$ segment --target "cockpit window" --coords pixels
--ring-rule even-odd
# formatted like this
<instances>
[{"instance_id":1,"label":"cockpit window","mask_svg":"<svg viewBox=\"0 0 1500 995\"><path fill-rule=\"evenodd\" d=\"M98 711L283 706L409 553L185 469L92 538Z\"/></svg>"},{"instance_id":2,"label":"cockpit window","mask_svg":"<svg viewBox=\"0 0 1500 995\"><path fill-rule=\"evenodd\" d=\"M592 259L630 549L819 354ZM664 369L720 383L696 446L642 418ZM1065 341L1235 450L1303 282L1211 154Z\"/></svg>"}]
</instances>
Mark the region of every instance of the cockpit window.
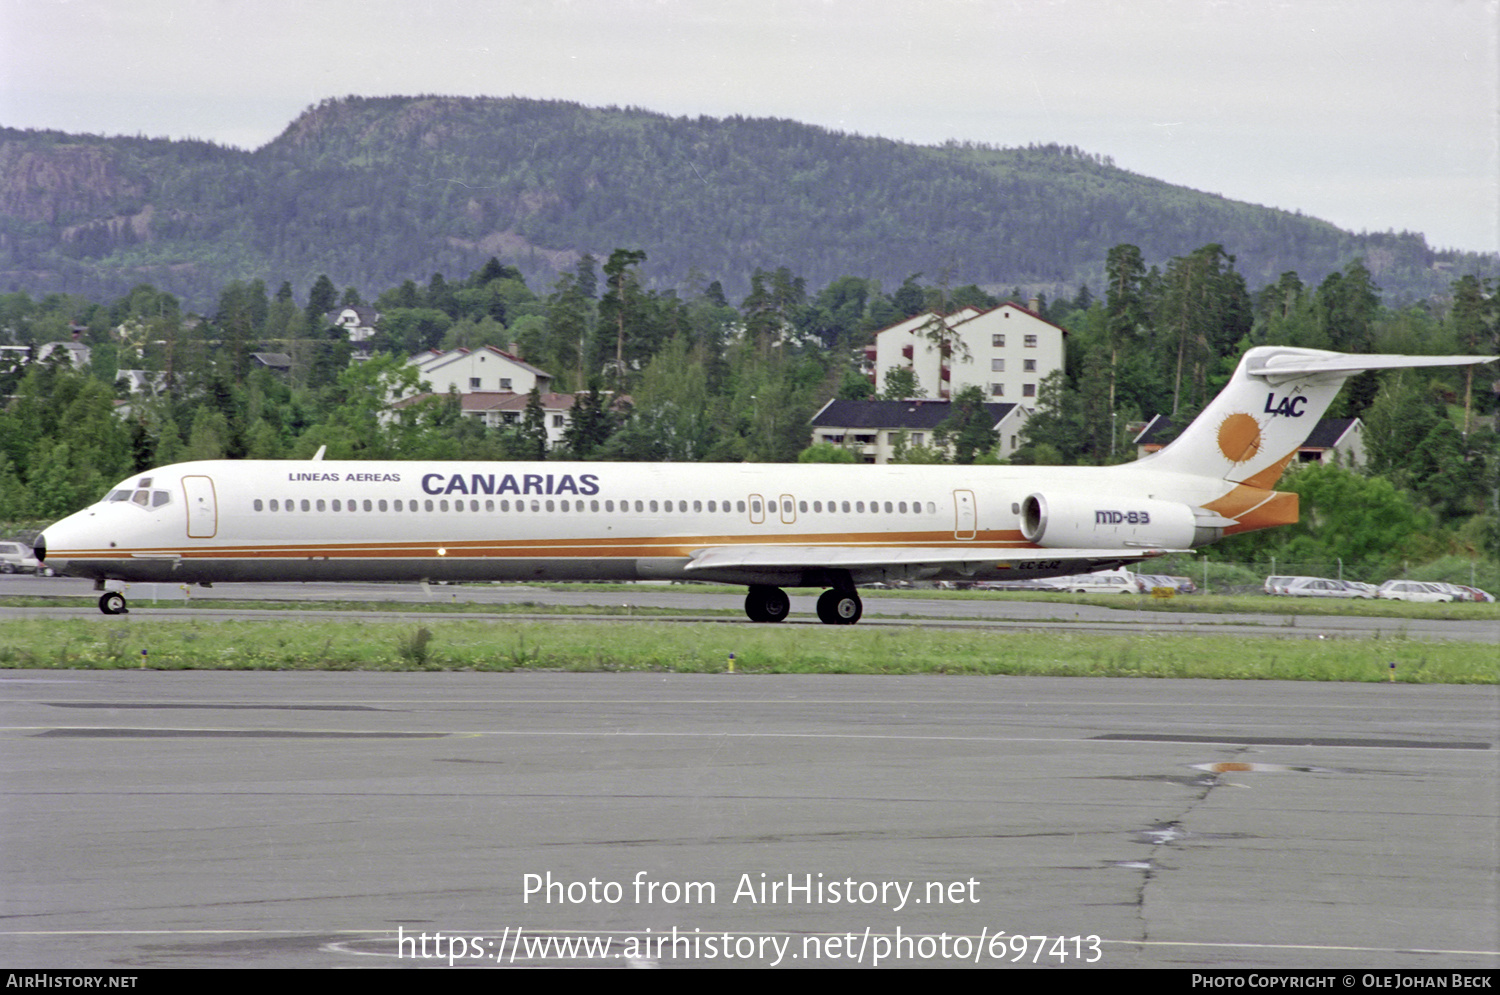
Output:
<instances>
[{"instance_id":1,"label":"cockpit window","mask_svg":"<svg viewBox=\"0 0 1500 995\"><path fill-rule=\"evenodd\" d=\"M100 503L108 503L129 502L143 508L155 509L171 503L172 497L170 490L158 489L154 490L142 487L137 489L121 488L110 491L102 498ZM145 478L145 483L151 478Z\"/></svg>"}]
</instances>

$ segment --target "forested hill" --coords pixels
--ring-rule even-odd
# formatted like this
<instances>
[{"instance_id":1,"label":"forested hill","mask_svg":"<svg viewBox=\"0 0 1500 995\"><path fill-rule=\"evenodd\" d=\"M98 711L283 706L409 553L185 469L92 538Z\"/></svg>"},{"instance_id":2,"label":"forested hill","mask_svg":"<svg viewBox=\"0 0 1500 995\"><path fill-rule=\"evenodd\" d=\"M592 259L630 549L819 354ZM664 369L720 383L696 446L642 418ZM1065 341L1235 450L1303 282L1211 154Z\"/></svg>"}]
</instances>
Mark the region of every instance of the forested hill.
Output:
<instances>
[{"instance_id":1,"label":"forested hill","mask_svg":"<svg viewBox=\"0 0 1500 995\"><path fill-rule=\"evenodd\" d=\"M1005 149L961 144L927 147L843 134L786 120L673 118L645 111L510 98L391 97L329 100L307 111L272 142L253 153L205 143L0 130L0 290L113 296L145 281L203 308L233 279L305 285L324 272L338 284L375 290L436 272L467 273L493 255L518 268L540 289L587 252L604 259L617 246L647 251L647 277L671 288L717 278L731 294L743 294L755 269L786 267L815 287L847 274L897 283L918 271L931 281L1055 292L1102 282L1105 256L1118 243L1137 244L1148 263L1161 263L1210 243L1222 243L1251 287L1268 284L1289 270L1314 283L1361 256L1391 302L1444 290L1456 272L1500 273L1497 258L1433 251L1417 233L1355 235L1318 220L1166 184L1114 167L1107 158L1056 146Z\"/></svg>"}]
</instances>

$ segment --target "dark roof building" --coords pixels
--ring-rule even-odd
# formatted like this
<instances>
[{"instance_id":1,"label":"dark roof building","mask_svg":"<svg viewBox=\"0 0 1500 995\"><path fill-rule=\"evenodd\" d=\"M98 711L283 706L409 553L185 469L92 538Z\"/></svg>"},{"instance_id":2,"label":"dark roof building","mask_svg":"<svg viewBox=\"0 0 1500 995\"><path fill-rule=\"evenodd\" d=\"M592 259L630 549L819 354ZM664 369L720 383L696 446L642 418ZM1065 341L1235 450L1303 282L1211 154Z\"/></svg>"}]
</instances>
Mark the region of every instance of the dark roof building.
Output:
<instances>
[{"instance_id":1,"label":"dark roof building","mask_svg":"<svg viewBox=\"0 0 1500 995\"><path fill-rule=\"evenodd\" d=\"M855 401L834 399L828 402L811 420L814 443L826 442L852 449L866 462L885 464L899 446L934 446L934 431L951 416L951 402L945 400L913 399L897 401ZM984 405L1000 438L997 454L1004 459L1020 444L1020 431L1030 412L1017 403L992 403Z\"/></svg>"}]
</instances>

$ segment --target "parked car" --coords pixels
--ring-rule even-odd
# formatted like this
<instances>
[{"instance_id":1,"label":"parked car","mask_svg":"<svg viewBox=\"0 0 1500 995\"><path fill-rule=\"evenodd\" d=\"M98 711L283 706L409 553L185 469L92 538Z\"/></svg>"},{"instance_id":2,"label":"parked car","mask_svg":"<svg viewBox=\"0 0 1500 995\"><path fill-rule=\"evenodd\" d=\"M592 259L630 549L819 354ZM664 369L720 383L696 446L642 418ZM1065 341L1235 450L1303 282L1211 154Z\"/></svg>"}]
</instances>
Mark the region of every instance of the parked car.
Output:
<instances>
[{"instance_id":1,"label":"parked car","mask_svg":"<svg viewBox=\"0 0 1500 995\"><path fill-rule=\"evenodd\" d=\"M1495 596L1481 589L1465 585L1457 585L1472 595L1471 601L1485 603L1492 603L1496 601Z\"/></svg>"},{"instance_id":2,"label":"parked car","mask_svg":"<svg viewBox=\"0 0 1500 995\"><path fill-rule=\"evenodd\" d=\"M1385 599L1418 602L1451 602L1457 600L1453 593L1434 583L1406 580L1389 580L1379 588L1378 597Z\"/></svg>"},{"instance_id":3,"label":"parked car","mask_svg":"<svg viewBox=\"0 0 1500 995\"><path fill-rule=\"evenodd\" d=\"M1268 595L1284 595L1288 587L1295 582L1320 579L1316 578L1282 575L1267 576L1263 586L1264 593Z\"/></svg>"},{"instance_id":4,"label":"parked car","mask_svg":"<svg viewBox=\"0 0 1500 995\"><path fill-rule=\"evenodd\" d=\"M1051 578L1045 581L1052 589L1080 593L1119 593L1130 594L1139 593L1135 576L1127 570L1117 570Z\"/></svg>"},{"instance_id":5,"label":"parked car","mask_svg":"<svg viewBox=\"0 0 1500 995\"><path fill-rule=\"evenodd\" d=\"M1324 578L1299 577L1291 578L1274 593L1284 596L1334 598L1372 598L1375 592L1364 590L1365 585L1358 585L1354 582Z\"/></svg>"},{"instance_id":6,"label":"parked car","mask_svg":"<svg viewBox=\"0 0 1500 995\"><path fill-rule=\"evenodd\" d=\"M39 573L42 569L41 563L37 560L32 549L24 544L16 542L0 542L0 573L8 574L19 573Z\"/></svg>"},{"instance_id":7,"label":"parked car","mask_svg":"<svg viewBox=\"0 0 1500 995\"><path fill-rule=\"evenodd\" d=\"M1189 577L1164 575L1136 574L1137 588L1140 593L1149 594L1156 588L1169 588L1180 594L1189 594L1196 593L1197 587Z\"/></svg>"}]
</instances>

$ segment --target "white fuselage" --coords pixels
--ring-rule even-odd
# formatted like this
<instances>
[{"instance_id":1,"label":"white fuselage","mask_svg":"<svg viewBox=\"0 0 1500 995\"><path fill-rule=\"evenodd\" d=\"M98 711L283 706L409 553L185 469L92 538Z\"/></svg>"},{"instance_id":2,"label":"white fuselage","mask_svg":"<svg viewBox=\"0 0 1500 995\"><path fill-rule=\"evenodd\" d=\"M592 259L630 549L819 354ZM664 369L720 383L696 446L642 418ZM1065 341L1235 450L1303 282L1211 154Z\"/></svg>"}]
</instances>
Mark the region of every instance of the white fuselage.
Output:
<instances>
[{"instance_id":1,"label":"white fuselage","mask_svg":"<svg viewBox=\"0 0 1500 995\"><path fill-rule=\"evenodd\" d=\"M1144 496L1196 506L1223 495L1228 485L1201 477L1155 473L1134 465L1105 468L681 464L210 461L166 467L125 482L103 501L47 529L47 563L70 574L128 581L215 582L309 580L691 579L791 586L816 585L817 550L865 551L885 565L852 568L858 582L911 576L1022 579L1076 571L1078 561L1057 560L1021 533L1021 502L1036 491L1087 496L1091 511L1125 519ZM1091 530L1091 547L1135 558L1143 547L1169 545L1144 522L1121 521ZM779 563L691 567L695 553L741 549L800 551ZM917 549L956 561L940 569L913 552ZM971 549L977 561L958 561L955 555Z\"/></svg>"}]
</instances>

